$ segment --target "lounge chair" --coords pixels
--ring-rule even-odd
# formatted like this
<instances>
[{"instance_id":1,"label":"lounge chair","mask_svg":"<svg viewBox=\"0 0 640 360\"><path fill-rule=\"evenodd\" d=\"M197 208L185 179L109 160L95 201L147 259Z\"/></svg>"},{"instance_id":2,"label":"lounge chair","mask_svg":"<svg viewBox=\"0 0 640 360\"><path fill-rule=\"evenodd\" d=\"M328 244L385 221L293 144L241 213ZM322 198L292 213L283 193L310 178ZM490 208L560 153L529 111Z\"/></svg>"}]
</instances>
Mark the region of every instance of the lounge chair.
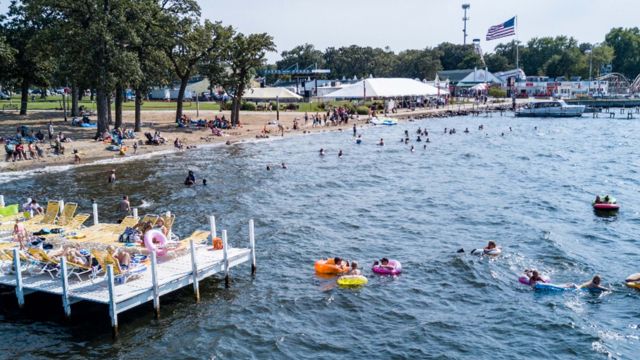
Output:
<instances>
[{"instance_id":1,"label":"lounge chair","mask_svg":"<svg viewBox=\"0 0 640 360\"><path fill-rule=\"evenodd\" d=\"M158 215L150 214L146 214L139 222L139 224L143 224L147 222L149 222L151 225L153 227L160 217Z\"/></svg>"},{"instance_id":2,"label":"lounge chair","mask_svg":"<svg viewBox=\"0 0 640 360\"><path fill-rule=\"evenodd\" d=\"M37 248L31 248L27 250L28 258L24 260L29 261L32 266L29 269L29 273L32 275L38 275L46 273L53 279L59 275L60 267L59 262L55 259L50 257L43 249Z\"/></svg>"},{"instance_id":3,"label":"lounge chair","mask_svg":"<svg viewBox=\"0 0 640 360\"><path fill-rule=\"evenodd\" d=\"M79 230L85 222L89 219L91 215L86 213L82 213L76 215L69 221L64 225L59 224L55 226L50 227L50 229L62 228L66 231L70 231Z\"/></svg>"},{"instance_id":4,"label":"lounge chair","mask_svg":"<svg viewBox=\"0 0 640 360\"><path fill-rule=\"evenodd\" d=\"M122 284L126 283L129 279L138 277L142 275L147 269L146 265L142 265L133 266L127 269L122 269L117 259L107 252L108 253L100 253L96 251L92 251L92 255L96 258L101 268L106 275L106 269L108 265L112 265L116 282Z\"/></svg>"},{"instance_id":5,"label":"lounge chair","mask_svg":"<svg viewBox=\"0 0 640 360\"><path fill-rule=\"evenodd\" d=\"M78 207L78 203L65 203L64 207L62 210L57 222L58 225L64 226L71 222L74 217L76 211Z\"/></svg>"},{"instance_id":6,"label":"lounge chair","mask_svg":"<svg viewBox=\"0 0 640 360\"><path fill-rule=\"evenodd\" d=\"M66 261L68 267L67 270L68 270L67 275L69 277L73 275L77 277L78 281L82 281L81 275L89 275L89 279L93 282L96 277L98 276L102 269L99 264L95 266L92 265L93 254L89 259L89 265L79 264L72 261Z\"/></svg>"},{"instance_id":7,"label":"lounge chair","mask_svg":"<svg viewBox=\"0 0 640 360\"><path fill-rule=\"evenodd\" d=\"M35 225L40 224L46 224L50 225L54 224L60 209L60 205L58 201L49 201L44 215L36 215L30 219L24 222L25 226Z\"/></svg>"}]
</instances>

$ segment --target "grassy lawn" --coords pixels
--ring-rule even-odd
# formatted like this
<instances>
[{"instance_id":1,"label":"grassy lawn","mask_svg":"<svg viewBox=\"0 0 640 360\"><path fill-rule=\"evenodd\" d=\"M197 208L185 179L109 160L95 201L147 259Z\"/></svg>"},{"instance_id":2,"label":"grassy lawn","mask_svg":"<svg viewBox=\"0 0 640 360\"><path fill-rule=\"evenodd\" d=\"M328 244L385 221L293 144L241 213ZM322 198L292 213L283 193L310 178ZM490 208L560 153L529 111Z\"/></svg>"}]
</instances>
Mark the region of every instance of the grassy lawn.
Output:
<instances>
[{"instance_id":1,"label":"grassy lawn","mask_svg":"<svg viewBox=\"0 0 640 360\"><path fill-rule=\"evenodd\" d=\"M50 96L45 99L41 99L37 97L35 101L29 101L28 106L28 110L62 110L62 97L58 95L59 96ZM144 101L142 108L144 110L176 110L176 102L148 101ZM14 98L11 100L0 100L0 109L7 109L12 105L16 107L20 107L20 98ZM200 110L206 111L209 110L219 110L219 104L212 102L200 102ZM96 106L95 102L91 102L87 100L81 100L79 105L91 110L95 110ZM123 103L123 110L127 111L129 110L133 111L135 108L135 104L132 100L127 102ZM196 110L196 102L184 102L183 105L184 110Z\"/></svg>"}]
</instances>

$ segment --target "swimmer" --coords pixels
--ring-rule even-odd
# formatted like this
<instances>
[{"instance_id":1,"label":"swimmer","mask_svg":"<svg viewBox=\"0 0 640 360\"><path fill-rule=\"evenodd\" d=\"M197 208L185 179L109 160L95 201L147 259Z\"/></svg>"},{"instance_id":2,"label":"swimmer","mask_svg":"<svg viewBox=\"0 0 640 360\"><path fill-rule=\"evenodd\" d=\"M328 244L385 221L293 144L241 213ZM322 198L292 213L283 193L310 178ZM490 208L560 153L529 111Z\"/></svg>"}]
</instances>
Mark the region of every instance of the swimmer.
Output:
<instances>
[{"instance_id":1,"label":"swimmer","mask_svg":"<svg viewBox=\"0 0 640 360\"><path fill-rule=\"evenodd\" d=\"M380 146L384 146L384 142L383 138L381 138L378 144Z\"/></svg>"},{"instance_id":2,"label":"swimmer","mask_svg":"<svg viewBox=\"0 0 640 360\"><path fill-rule=\"evenodd\" d=\"M576 288L581 289L595 290L604 291L609 291L609 289L600 285L601 283L601 279L599 275L595 275L591 280L580 285Z\"/></svg>"},{"instance_id":3,"label":"swimmer","mask_svg":"<svg viewBox=\"0 0 640 360\"><path fill-rule=\"evenodd\" d=\"M510 133L512 130L512 128L510 126L509 129Z\"/></svg>"},{"instance_id":4,"label":"swimmer","mask_svg":"<svg viewBox=\"0 0 640 360\"><path fill-rule=\"evenodd\" d=\"M205 178L203 178L202 183L203 186L207 186L207 179Z\"/></svg>"},{"instance_id":5,"label":"swimmer","mask_svg":"<svg viewBox=\"0 0 640 360\"><path fill-rule=\"evenodd\" d=\"M409 140L408 138L405 138L404 143L407 144L408 144Z\"/></svg>"},{"instance_id":6,"label":"swimmer","mask_svg":"<svg viewBox=\"0 0 640 360\"><path fill-rule=\"evenodd\" d=\"M484 126L481 124L478 129L479 130L483 130Z\"/></svg>"},{"instance_id":7,"label":"swimmer","mask_svg":"<svg viewBox=\"0 0 640 360\"><path fill-rule=\"evenodd\" d=\"M283 161L281 164L282 169L287 169L287 167L285 163Z\"/></svg>"},{"instance_id":8,"label":"swimmer","mask_svg":"<svg viewBox=\"0 0 640 360\"><path fill-rule=\"evenodd\" d=\"M362 275L362 273L360 269L358 269L358 264L356 261L352 261L351 264L351 269L348 273L348 275Z\"/></svg>"},{"instance_id":9,"label":"swimmer","mask_svg":"<svg viewBox=\"0 0 640 360\"><path fill-rule=\"evenodd\" d=\"M418 142L422 142L421 136L419 135L418 134L416 141Z\"/></svg>"},{"instance_id":10,"label":"swimmer","mask_svg":"<svg viewBox=\"0 0 640 360\"><path fill-rule=\"evenodd\" d=\"M429 143L430 143L430 140L427 136L426 142Z\"/></svg>"},{"instance_id":11,"label":"swimmer","mask_svg":"<svg viewBox=\"0 0 640 360\"><path fill-rule=\"evenodd\" d=\"M501 136L504 136L504 132L503 133L502 131Z\"/></svg>"},{"instance_id":12,"label":"swimmer","mask_svg":"<svg viewBox=\"0 0 640 360\"><path fill-rule=\"evenodd\" d=\"M465 128L464 134L465 133L469 133L470 132L468 128Z\"/></svg>"},{"instance_id":13,"label":"swimmer","mask_svg":"<svg viewBox=\"0 0 640 360\"><path fill-rule=\"evenodd\" d=\"M444 130L444 134L447 134L448 130L445 126Z\"/></svg>"},{"instance_id":14,"label":"swimmer","mask_svg":"<svg viewBox=\"0 0 640 360\"><path fill-rule=\"evenodd\" d=\"M528 277L530 286L534 286L538 282L545 282L543 278L541 278L541 277L537 270L525 270L524 274Z\"/></svg>"},{"instance_id":15,"label":"swimmer","mask_svg":"<svg viewBox=\"0 0 640 360\"><path fill-rule=\"evenodd\" d=\"M343 152L340 148L338 155L339 159L340 158L343 156Z\"/></svg>"},{"instance_id":16,"label":"swimmer","mask_svg":"<svg viewBox=\"0 0 640 360\"><path fill-rule=\"evenodd\" d=\"M427 149L427 145L425 145L427 144L423 145L423 149L426 150Z\"/></svg>"},{"instance_id":17,"label":"swimmer","mask_svg":"<svg viewBox=\"0 0 640 360\"><path fill-rule=\"evenodd\" d=\"M409 135L408 130L406 130L404 131L405 137L409 138L408 137Z\"/></svg>"},{"instance_id":18,"label":"swimmer","mask_svg":"<svg viewBox=\"0 0 640 360\"><path fill-rule=\"evenodd\" d=\"M390 270L393 270L394 268L393 266L389 265L389 261L388 258L384 257L380 260L380 266Z\"/></svg>"},{"instance_id":19,"label":"swimmer","mask_svg":"<svg viewBox=\"0 0 640 360\"><path fill-rule=\"evenodd\" d=\"M195 176L193 171L189 170L188 173L188 174L184 182L185 185L190 186L195 184Z\"/></svg>"},{"instance_id":20,"label":"swimmer","mask_svg":"<svg viewBox=\"0 0 640 360\"><path fill-rule=\"evenodd\" d=\"M362 140L362 136L360 135L359 134L356 140L356 143L359 144L361 144Z\"/></svg>"},{"instance_id":21,"label":"swimmer","mask_svg":"<svg viewBox=\"0 0 640 360\"><path fill-rule=\"evenodd\" d=\"M112 169L108 179L108 183L115 183L116 179L115 169Z\"/></svg>"},{"instance_id":22,"label":"swimmer","mask_svg":"<svg viewBox=\"0 0 640 360\"><path fill-rule=\"evenodd\" d=\"M412 144L410 151L413 152L415 151L414 147Z\"/></svg>"},{"instance_id":23,"label":"swimmer","mask_svg":"<svg viewBox=\"0 0 640 360\"><path fill-rule=\"evenodd\" d=\"M491 240L490 240L487 245L484 249L485 251L492 250L497 248L497 245L495 241Z\"/></svg>"},{"instance_id":24,"label":"swimmer","mask_svg":"<svg viewBox=\"0 0 640 360\"><path fill-rule=\"evenodd\" d=\"M324 156L325 155L325 151L322 147L319 152L320 156Z\"/></svg>"},{"instance_id":25,"label":"swimmer","mask_svg":"<svg viewBox=\"0 0 640 360\"><path fill-rule=\"evenodd\" d=\"M271 169L271 168L268 164L266 167L267 172L268 171L272 170Z\"/></svg>"}]
</instances>

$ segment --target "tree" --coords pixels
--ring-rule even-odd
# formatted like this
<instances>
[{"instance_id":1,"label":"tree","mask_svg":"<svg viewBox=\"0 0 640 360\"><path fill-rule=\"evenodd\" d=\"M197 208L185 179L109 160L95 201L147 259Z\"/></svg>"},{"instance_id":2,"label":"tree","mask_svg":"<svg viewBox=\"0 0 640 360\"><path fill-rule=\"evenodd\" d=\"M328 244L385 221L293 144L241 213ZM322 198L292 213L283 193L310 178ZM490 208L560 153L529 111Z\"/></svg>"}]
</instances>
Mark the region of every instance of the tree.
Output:
<instances>
[{"instance_id":1,"label":"tree","mask_svg":"<svg viewBox=\"0 0 640 360\"><path fill-rule=\"evenodd\" d=\"M6 22L3 30L9 46L14 49L12 66L8 67L8 72L7 76L18 82L21 92L21 98L20 115L26 115L27 111L29 90L31 86L48 87L49 77L53 69L53 64L49 55L50 43L45 41L45 25L44 18L33 12L21 1L13 1L10 6Z\"/></svg>"},{"instance_id":2,"label":"tree","mask_svg":"<svg viewBox=\"0 0 640 360\"><path fill-rule=\"evenodd\" d=\"M573 37L560 36L554 38L550 37L534 38L529 41L525 52L521 54L521 65L526 74L537 75L541 75L545 74L545 68L554 55L559 55L550 63L552 64L560 60L564 52L574 49L578 51L576 54L580 53L577 42ZM566 59L562 61L565 63L570 59ZM560 68L557 70L562 72Z\"/></svg>"},{"instance_id":3,"label":"tree","mask_svg":"<svg viewBox=\"0 0 640 360\"><path fill-rule=\"evenodd\" d=\"M477 67L482 67L482 63L479 55L476 54L473 45L461 45L445 42L438 45L436 49L441 53L440 60L444 70L467 69Z\"/></svg>"},{"instance_id":4,"label":"tree","mask_svg":"<svg viewBox=\"0 0 640 360\"><path fill-rule=\"evenodd\" d=\"M506 71L512 69L511 65L506 57L496 53L489 53L484 55L484 60L487 67L490 72L495 72Z\"/></svg>"},{"instance_id":5,"label":"tree","mask_svg":"<svg viewBox=\"0 0 640 360\"><path fill-rule=\"evenodd\" d=\"M256 70L265 64L267 52L271 52L276 50L272 36L264 33L246 35L239 33L234 36L229 46L224 47L226 53L220 58L225 62L212 62L210 68L210 79L217 78L219 82L232 97L231 124L236 127L239 123L239 112L243 95L255 73Z\"/></svg>"},{"instance_id":6,"label":"tree","mask_svg":"<svg viewBox=\"0 0 640 360\"><path fill-rule=\"evenodd\" d=\"M205 20L204 24L199 24L199 18L193 17L176 18L174 17L168 26L169 32L167 36L175 41L168 42L165 52L172 65L173 71L180 82L179 91L177 101L176 122L182 117L184 98L189 79L194 75L201 63L214 52L222 48L223 42L227 40L226 37L221 37L220 35L229 33L230 29L222 26L219 22L215 23Z\"/></svg>"},{"instance_id":7,"label":"tree","mask_svg":"<svg viewBox=\"0 0 640 360\"><path fill-rule=\"evenodd\" d=\"M635 78L640 72L640 30L638 27L628 28L622 28L620 27L611 29L605 36L606 44L614 49L615 55L612 64L615 71L621 73L630 78Z\"/></svg>"},{"instance_id":8,"label":"tree","mask_svg":"<svg viewBox=\"0 0 640 360\"><path fill-rule=\"evenodd\" d=\"M397 63L394 72L394 76L423 79L431 79L435 78L436 73L442 69L440 58L441 55L438 51L427 48L423 50L407 50L400 52L397 56Z\"/></svg>"},{"instance_id":9,"label":"tree","mask_svg":"<svg viewBox=\"0 0 640 360\"><path fill-rule=\"evenodd\" d=\"M313 67L322 68L325 66L325 62L322 51L316 49L313 45L304 43L306 44L297 46L290 50L281 52L282 59L276 62L277 68L282 70L297 66L302 69Z\"/></svg>"}]
</instances>

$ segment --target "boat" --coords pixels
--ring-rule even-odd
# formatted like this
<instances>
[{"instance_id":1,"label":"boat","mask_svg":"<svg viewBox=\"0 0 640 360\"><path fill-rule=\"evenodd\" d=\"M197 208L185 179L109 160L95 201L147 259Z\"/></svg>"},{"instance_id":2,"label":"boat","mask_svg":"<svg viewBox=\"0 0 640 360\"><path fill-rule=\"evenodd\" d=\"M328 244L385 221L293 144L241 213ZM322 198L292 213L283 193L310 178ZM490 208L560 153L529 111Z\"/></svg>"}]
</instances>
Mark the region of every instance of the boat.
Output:
<instances>
[{"instance_id":1,"label":"boat","mask_svg":"<svg viewBox=\"0 0 640 360\"><path fill-rule=\"evenodd\" d=\"M517 110L515 114L518 117L580 117L585 111L585 105L569 105L562 100L552 100L550 101L545 101L529 103L524 107Z\"/></svg>"},{"instance_id":2,"label":"boat","mask_svg":"<svg viewBox=\"0 0 640 360\"><path fill-rule=\"evenodd\" d=\"M374 125L386 125L388 126L397 125L398 121L396 119L385 117L382 118L375 117L371 118L370 123Z\"/></svg>"}]
</instances>

